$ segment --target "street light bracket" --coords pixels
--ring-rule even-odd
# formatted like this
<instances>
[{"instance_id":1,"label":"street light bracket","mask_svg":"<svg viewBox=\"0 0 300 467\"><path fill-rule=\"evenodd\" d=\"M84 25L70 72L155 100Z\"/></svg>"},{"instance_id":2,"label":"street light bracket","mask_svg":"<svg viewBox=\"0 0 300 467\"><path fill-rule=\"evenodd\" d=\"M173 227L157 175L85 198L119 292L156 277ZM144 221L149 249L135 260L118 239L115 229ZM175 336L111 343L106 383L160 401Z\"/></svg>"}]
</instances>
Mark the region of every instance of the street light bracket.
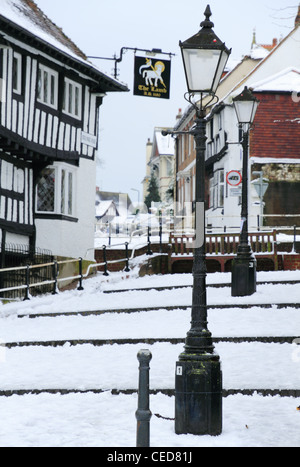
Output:
<instances>
[{"instance_id":1,"label":"street light bracket","mask_svg":"<svg viewBox=\"0 0 300 467\"><path fill-rule=\"evenodd\" d=\"M195 93L186 92L184 95L185 100L191 104L191 105L195 110L198 117L204 115L206 109L211 106L214 100L215 100L214 105L218 103L219 101L219 97L214 93L200 93L200 101L198 101L198 103L194 101ZM211 98L206 102L203 106L203 103L206 98Z\"/></svg>"},{"instance_id":2,"label":"street light bracket","mask_svg":"<svg viewBox=\"0 0 300 467\"><path fill-rule=\"evenodd\" d=\"M118 77L118 69L117 67L118 63L122 62L123 56L126 51L130 50L134 51L135 55L138 51L144 52L147 54L145 55L155 56L156 54L165 55L169 55L169 56L171 60L172 56L175 56L176 54L169 52L170 53L164 52L160 49L156 48L151 49L153 50L129 47L122 47L120 51L120 55L118 58L115 54L114 57L108 57L90 56L86 57L92 59L108 60L112 60L115 62L114 71L114 78L117 79Z\"/></svg>"}]
</instances>

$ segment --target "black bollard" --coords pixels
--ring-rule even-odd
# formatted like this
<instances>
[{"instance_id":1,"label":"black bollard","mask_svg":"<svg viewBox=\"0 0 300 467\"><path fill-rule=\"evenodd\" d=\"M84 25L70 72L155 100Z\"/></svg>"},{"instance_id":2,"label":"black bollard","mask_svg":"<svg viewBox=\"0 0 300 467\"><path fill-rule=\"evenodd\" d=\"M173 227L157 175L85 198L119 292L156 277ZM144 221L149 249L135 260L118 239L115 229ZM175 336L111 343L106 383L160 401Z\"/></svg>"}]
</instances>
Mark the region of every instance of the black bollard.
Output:
<instances>
[{"instance_id":1,"label":"black bollard","mask_svg":"<svg viewBox=\"0 0 300 467\"><path fill-rule=\"evenodd\" d=\"M103 275L106 276L108 276L109 275L107 269L108 269L107 264L106 248L105 244L104 246L103 244L103 260L105 264L104 265L104 271Z\"/></svg>"},{"instance_id":2,"label":"black bollard","mask_svg":"<svg viewBox=\"0 0 300 467\"><path fill-rule=\"evenodd\" d=\"M53 266L53 281L54 279L52 295L56 295L58 293L57 290L57 284L58 270L58 266L56 261L54 261Z\"/></svg>"},{"instance_id":3,"label":"black bollard","mask_svg":"<svg viewBox=\"0 0 300 467\"><path fill-rule=\"evenodd\" d=\"M159 235L160 241L159 252L162 253L162 214L160 211L159 220Z\"/></svg>"},{"instance_id":4,"label":"black bollard","mask_svg":"<svg viewBox=\"0 0 300 467\"><path fill-rule=\"evenodd\" d=\"M152 255L154 253L151 250L151 243L150 238L151 234L150 230L150 226L148 226L148 234L147 241L148 245L146 254L148 255Z\"/></svg>"},{"instance_id":5,"label":"black bollard","mask_svg":"<svg viewBox=\"0 0 300 467\"><path fill-rule=\"evenodd\" d=\"M136 412L137 426L137 434L136 447L150 447L150 421L152 414L149 408L149 372L150 368L149 363L152 357L151 351L147 350L140 350L137 355L140 364L139 369L139 379L138 402L138 408Z\"/></svg>"},{"instance_id":6,"label":"black bollard","mask_svg":"<svg viewBox=\"0 0 300 467\"><path fill-rule=\"evenodd\" d=\"M80 290L84 290L84 289L82 285L83 275L82 258L79 258L79 277L80 275L79 281L79 285L77 289L77 290L82 291Z\"/></svg>"},{"instance_id":7,"label":"black bollard","mask_svg":"<svg viewBox=\"0 0 300 467\"><path fill-rule=\"evenodd\" d=\"M26 285L24 301L29 300L30 300L29 296L30 274L29 264L27 264L26 269Z\"/></svg>"},{"instance_id":8,"label":"black bollard","mask_svg":"<svg viewBox=\"0 0 300 467\"><path fill-rule=\"evenodd\" d=\"M130 271L129 264L129 257L128 246L128 242L125 242L126 259L126 261L125 272L129 272Z\"/></svg>"}]
</instances>

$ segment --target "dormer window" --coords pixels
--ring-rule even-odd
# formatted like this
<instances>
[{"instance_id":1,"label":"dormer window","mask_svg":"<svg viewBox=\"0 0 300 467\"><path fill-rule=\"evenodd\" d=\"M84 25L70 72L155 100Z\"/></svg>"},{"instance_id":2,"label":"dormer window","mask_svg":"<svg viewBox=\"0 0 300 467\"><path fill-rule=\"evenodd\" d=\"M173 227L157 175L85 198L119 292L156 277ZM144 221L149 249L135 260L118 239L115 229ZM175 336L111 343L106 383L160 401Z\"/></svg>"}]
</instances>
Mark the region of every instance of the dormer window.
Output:
<instances>
[{"instance_id":1,"label":"dormer window","mask_svg":"<svg viewBox=\"0 0 300 467\"><path fill-rule=\"evenodd\" d=\"M51 107L57 109L58 99L58 73L43 65L39 65L38 74L37 94L37 98L38 102L42 103Z\"/></svg>"},{"instance_id":2,"label":"dormer window","mask_svg":"<svg viewBox=\"0 0 300 467\"><path fill-rule=\"evenodd\" d=\"M81 119L82 107L82 86L75 82L65 77L64 84L63 107L63 112L68 115L77 119Z\"/></svg>"},{"instance_id":3,"label":"dormer window","mask_svg":"<svg viewBox=\"0 0 300 467\"><path fill-rule=\"evenodd\" d=\"M13 57L12 79L12 84L13 92L17 94L21 94L22 90L22 58L21 54L17 53L14 52Z\"/></svg>"}]
</instances>

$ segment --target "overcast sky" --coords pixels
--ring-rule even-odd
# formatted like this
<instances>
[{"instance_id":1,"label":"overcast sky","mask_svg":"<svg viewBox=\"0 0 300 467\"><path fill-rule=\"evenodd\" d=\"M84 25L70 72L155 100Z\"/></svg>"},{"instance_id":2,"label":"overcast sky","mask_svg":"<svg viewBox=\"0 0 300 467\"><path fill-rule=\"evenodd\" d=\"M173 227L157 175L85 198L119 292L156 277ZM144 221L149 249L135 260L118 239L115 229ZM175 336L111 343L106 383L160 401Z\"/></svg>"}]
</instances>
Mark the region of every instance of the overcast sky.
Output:
<instances>
[{"instance_id":1,"label":"overcast sky","mask_svg":"<svg viewBox=\"0 0 300 467\"><path fill-rule=\"evenodd\" d=\"M285 37L292 29L300 0L254 0L246 3L239 0L211 0L210 2L198 0L151 0L144 2L136 0L35 0L39 7L89 56L113 57L115 53L118 57L122 47L128 47L146 49L158 48L177 55L172 59L171 82L171 95L169 100L134 96L132 92L133 82L134 51L127 51L119 65L119 79L128 85L130 93L108 94L100 110L100 136L99 155L101 163L97 171L97 185L104 191L127 192L133 201L137 201L137 192L130 189L139 190L142 198L142 180L145 174L146 143L149 137L152 141L154 126L173 126L179 108L185 109L187 104L183 97L186 91L186 86L180 52L178 44L198 32L207 3L211 6L215 32L228 48L232 48L232 59L238 59L250 52L253 33L255 28L257 42L265 44L272 43L273 38ZM93 60L101 70L111 75L114 61Z\"/></svg>"}]
</instances>

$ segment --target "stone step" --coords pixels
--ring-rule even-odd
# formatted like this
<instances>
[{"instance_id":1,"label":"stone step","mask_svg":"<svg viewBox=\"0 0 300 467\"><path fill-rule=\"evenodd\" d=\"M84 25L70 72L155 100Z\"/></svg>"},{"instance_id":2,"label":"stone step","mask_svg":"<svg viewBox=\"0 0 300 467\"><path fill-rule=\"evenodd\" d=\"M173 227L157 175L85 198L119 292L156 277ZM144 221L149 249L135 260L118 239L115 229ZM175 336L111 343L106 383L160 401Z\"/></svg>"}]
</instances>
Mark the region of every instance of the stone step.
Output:
<instances>
[{"instance_id":1,"label":"stone step","mask_svg":"<svg viewBox=\"0 0 300 467\"><path fill-rule=\"evenodd\" d=\"M90 389L86 390L76 389L22 389L0 390L0 397L6 397L30 395L57 394L61 395L76 394L88 394L90 393L95 394L110 393L117 396L122 394L127 395L138 394L138 389L97 389ZM255 389L223 389L222 393L224 398L232 395L236 395L240 394L246 396L252 396L256 394L266 397L270 396L272 397L279 396L283 397L300 398L300 389L265 389L257 388ZM148 394L152 395L163 394L171 397L175 395L175 389L167 389L163 388L161 389L150 389Z\"/></svg>"},{"instance_id":2,"label":"stone step","mask_svg":"<svg viewBox=\"0 0 300 467\"><path fill-rule=\"evenodd\" d=\"M147 291L154 290L158 291L178 289L186 288L190 288L193 286L188 284L186 285L180 285L156 287L131 288L124 289L104 290L103 289L103 293L108 294L115 293L119 293L131 291ZM281 285L285 284L285 285L289 284L291 285L300 284L300 281L296 280L284 280L282 281L257 281L257 285L261 285L268 284L276 285L280 284ZM207 284L207 288L216 288L231 287L231 283L217 283L213 284Z\"/></svg>"},{"instance_id":3,"label":"stone step","mask_svg":"<svg viewBox=\"0 0 300 467\"><path fill-rule=\"evenodd\" d=\"M32 319L45 317L46 318L52 317L67 316L84 316L99 315L109 313L126 313L145 312L161 310L179 310L177 309L185 310L190 309L192 305L167 306L163 305L159 307L150 307L128 308L95 310L83 311L78 311L74 312L70 311L65 312L63 311L59 312L47 313L48 312L42 313L18 314L18 318L23 318L27 317ZM267 309L273 308L282 309L289 308L300 309L300 303L291 303L285 302L283 303L279 303L273 304L267 303L255 304L257 303L245 304L240 304L235 303L229 304L211 304L207 306L207 309L250 309L255 307Z\"/></svg>"},{"instance_id":4,"label":"stone step","mask_svg":"<svg viewBox=\"0 0 300 467\"><path fill-rule=\"evenodd\" d=\"M144 344L152 345L156 343L168 343L174 345L182 343L183 345L186 339L182 338L138 338L134 339L126 338L121 339L69 339L61 340L29 341L7 342L1 346L10 349L18 347L39 347L37 346L46 347L62 347L68 344L71 346L84 345L89 344L98 347L107 345ZM300 337L296 336L260 336L258 337L252 336L250 337L213 337L213 342L216 343L222 342L235 343L253 342L266 343L277 343L282 344L286 343L291 344Z\"/></svg>"},{"instance_id":5,"label":"stone step","mask_svg":"<svg viewBox=\"0 0 300 467\"><path fill-rule=\"evenodd\" d=\"M4 349L5 353L1 356L0 391L47 390L75 390L86 391L115 389L119 390L138 389L138 365L136 356L142 347L141 342L128 344L95 346L90 344L78 345L73 346L67 342L61 347L45 347L41 346L13 347L9 349ZM300 389L300 376L297 370L297 364L299 357L297 348L290 343L234 342L217 342L214 349L221 359L223 376L223 390L285 390L294 391ZM147 343L147 347L152 354L150 373L150 386L151 390L157 390L174 388L175 380L175 364L183 350L182 342L172 345L168 342Z\"/></svg>"}]
</instances>

